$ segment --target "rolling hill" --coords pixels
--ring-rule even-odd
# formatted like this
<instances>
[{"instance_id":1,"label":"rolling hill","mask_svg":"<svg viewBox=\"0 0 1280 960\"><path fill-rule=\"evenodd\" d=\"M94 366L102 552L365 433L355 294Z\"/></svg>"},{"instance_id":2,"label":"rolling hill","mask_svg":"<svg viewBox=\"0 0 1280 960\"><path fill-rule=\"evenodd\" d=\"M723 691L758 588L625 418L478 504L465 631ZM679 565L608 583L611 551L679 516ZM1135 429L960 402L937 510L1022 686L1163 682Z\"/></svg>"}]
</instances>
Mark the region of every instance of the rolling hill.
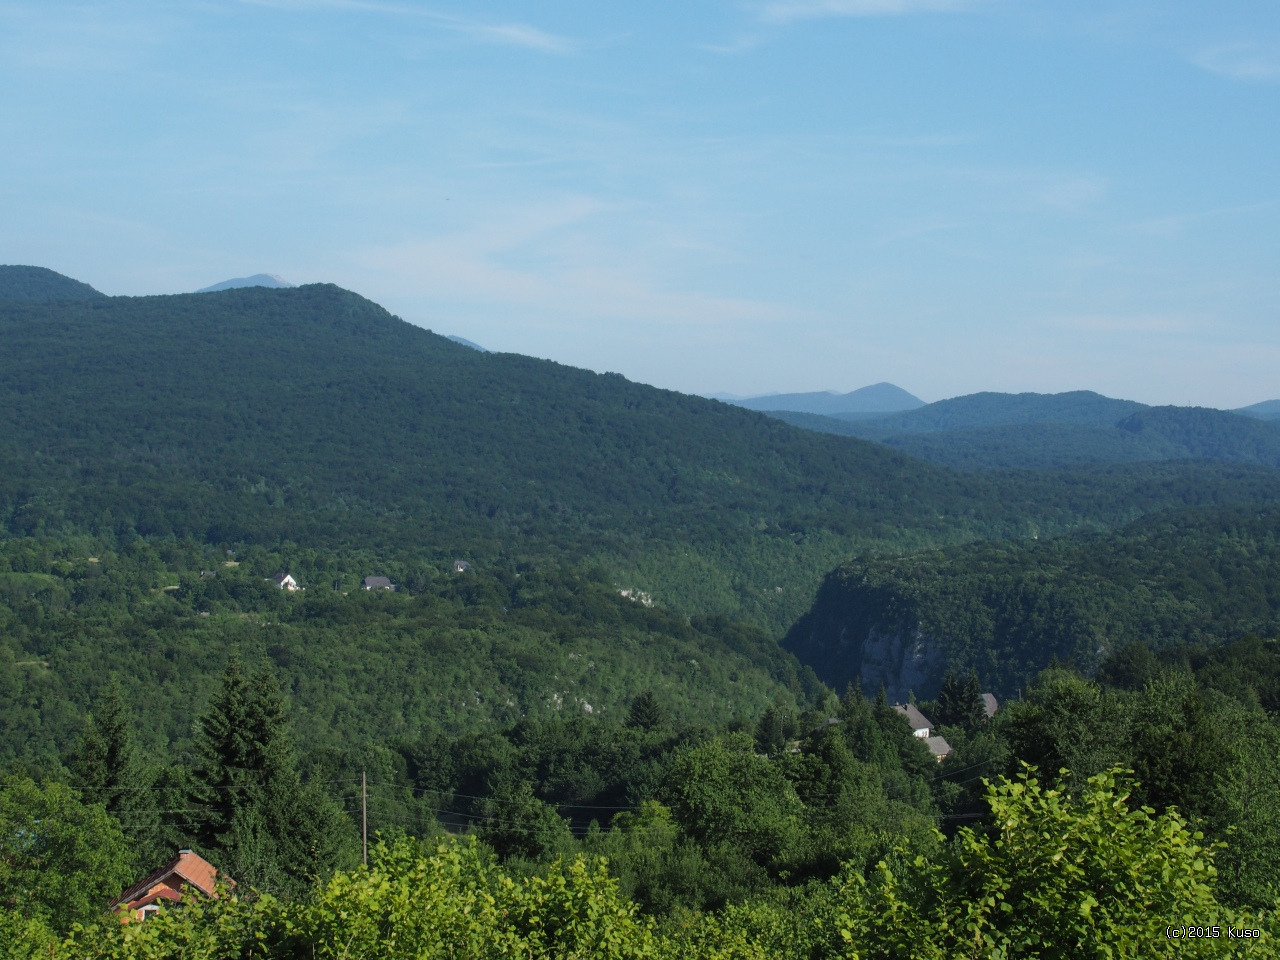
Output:
<instances>
[{"instance_id":1,"label":"rolling hill","mask_svg":"<svg viewBox=\"0 0 1280 960\"><path fill-rule=\"evenodd\" d=\"M1 265L0 270L0 301L27 301L38 302L102 298L104 295L89 285L42 267L17 265Z\"/></svg>"},{"instance_id":2,"label":"rolling hill","mask_svg":"<svg viewBox=\"0 0 1280 960\"><path fill-rule=\"evenodd\" d=\"M1239 409L1234 412L1244 415L1266 420L1280 420L1280 399L1274 399L1255 404Z\"/></svg>"}]
</instances>

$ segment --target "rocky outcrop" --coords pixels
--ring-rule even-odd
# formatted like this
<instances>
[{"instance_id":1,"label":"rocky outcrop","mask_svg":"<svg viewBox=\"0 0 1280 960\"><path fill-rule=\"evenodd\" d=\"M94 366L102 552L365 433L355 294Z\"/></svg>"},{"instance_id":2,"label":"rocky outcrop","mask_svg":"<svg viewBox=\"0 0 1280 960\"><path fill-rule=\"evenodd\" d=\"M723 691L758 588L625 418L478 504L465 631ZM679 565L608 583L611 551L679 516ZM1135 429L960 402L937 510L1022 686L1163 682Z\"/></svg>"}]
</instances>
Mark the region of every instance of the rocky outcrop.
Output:
<instances>
[{"instance_id":1,"label":"rocky outcrop","mask_svg":"<svg viewBox=\"0 0 1280 960\"><path fill-rule=\"evenodd\" d=\"M891 701L905 701L911 692L919 696L933 696L946 666L938 643L921 629L920 618L909 596L871 583L847 570L837 570L826 578L810 611L796 623L782 643L826 683L838 691L857 680L868 695L873 695L883 685Z\"/></svg>"},{"instance_id":2,"label":"rocky outcrop","mask_svg":"<svg viewBox=\"0 0 1280 960\"><path fill-rule=\"evenodd\" d=\"M860 662L860 678L864 691L875 692L883 685L890 702L906 702L912 693L922 696L933 696L945 666L937 644L929 639L920 629L906 630L881 630L873 627L863 641Z\"/></svg>"}]
</instances>

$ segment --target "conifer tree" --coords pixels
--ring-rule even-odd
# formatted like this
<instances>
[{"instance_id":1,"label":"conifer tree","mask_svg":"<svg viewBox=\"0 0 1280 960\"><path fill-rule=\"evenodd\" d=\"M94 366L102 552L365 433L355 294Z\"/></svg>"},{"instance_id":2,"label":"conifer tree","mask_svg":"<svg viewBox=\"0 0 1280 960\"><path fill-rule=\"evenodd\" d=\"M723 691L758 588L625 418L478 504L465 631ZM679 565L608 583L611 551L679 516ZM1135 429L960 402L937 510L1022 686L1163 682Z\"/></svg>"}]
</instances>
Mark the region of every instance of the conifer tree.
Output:
<instances>
[{"instance_id":1,"label":"conifer tree","mask_svg":"<svg viewBox=\"0 0 1280 960\"><path fill-rule=\"evenodd\" d=\"M965 690L952 668L948 668L938 695L933 720L940 725L949 726L961 726L966 715L964 704Z\"/></svg>"},{"instance_id":2,"label":"conifer tree","mask_svg":"<svg viewBox=\"0 0 1280 960\"><path fill-rule=\"evenodd\" d=\"M862 762L881 765L894 755L892 747L887 744L876 721L876 708L863 697L860 680L856 687L850 686L841 702L842 729L846 743L855 758ZM887 698L882 684L877 703L887 710Z\"/></svg>"},{"instance_id":3,"label":"conifer tree","mask_svg":"<svg viewBox=\"0 0 1280 960\"><path fill-rule=\"evenodd\" d=\"M197 727L199 758L195 773L194 799L202 811L194 830L202 847L223 857L222 867L240 882L284 894L301 892L310 878L330 872L352 848L354 834L338 806L319 788L302 784L289 736L286 707L277 683L268 665L247 678L238 657L231 658L222 685Z\"/></svg>"},{"instance_id":4,"label":"conifer tree","mask_svg":"<svg viewBox=\"0 0 1280 960\"><path fill-rule=\"evenodd\" d=\"M986 715L982 697L982 689L976 670L971 669L968 674L961 693L962 701L962 709L959 722L966 732L972 734L986 722Z\"/></svg>"},{"instance_id":5,"label":"conifer tree","mask_svg":"<svg viewBox=\"0 0 1280 960\"><path fill-rule=\"evenodd\" d=\"M649 731L663 725L666 721L665 714L652 691L644 691L633 700L626 723L628 727Z\"/></svg>"},{"instance_id":6,"label":"conifer tree","mask_svg":"<svg viewBox=\"0 0 1280 960\"><path fill-rule=\"evenodd\" d=\"M162 839L156 808L153 779L141 761L133 742L132 718L117 680L112 679L100 699L97 712L89 714L79 742L68 760L73 782L85 802L101 804L122 826L140 859L145 863L166 857L170 852Z\"/></svg>"}]
</instances>

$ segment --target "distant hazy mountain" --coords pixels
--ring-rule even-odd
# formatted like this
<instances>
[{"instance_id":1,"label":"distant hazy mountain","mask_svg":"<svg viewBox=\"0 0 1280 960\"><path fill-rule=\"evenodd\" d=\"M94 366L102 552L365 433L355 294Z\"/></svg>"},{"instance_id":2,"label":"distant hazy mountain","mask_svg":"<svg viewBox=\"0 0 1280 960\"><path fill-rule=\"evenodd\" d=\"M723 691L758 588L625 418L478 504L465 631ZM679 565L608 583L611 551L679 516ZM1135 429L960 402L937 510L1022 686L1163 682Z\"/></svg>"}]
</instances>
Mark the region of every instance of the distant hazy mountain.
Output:
<instances>
[{"instance_id":1,"label":"distant hazy mountain","mask_svg":"<svg viewBox=\"0 0 1280 960\"><path fill-rule=\"evenodd\" d=\"M485 348L465 338L455 335L448 335L447 339L459 344L484 353L490 352Z\"/></svg>"},{"instance_id":2,"label":"distant hazy mountain","mask_svg":"<svg viewBox=\"0 0 1280 960\"><path fill-rule=\"evenodd\" d=\"M248 287L288 288L293 288L295 285L276 275L268 274L257 274L249 277L230 279L196 291L198 293L206 293Z\"/></svg>"},{"instance_id":3,"label":"distant hazy mountain","mask_svg":"<svg viewBox=\"0 0 1280 960\"><path fill-rule=\"evenodd\" d=\"M1273 399L1235 410L1235 413L1260 419L1271 420L1280 420L1280 399Z\"/></svg>"},{"instance_id":4,"label":"distant hazy mountain","mask_svg":"<svg viewBox=\"0 0 1280 960\"><path fill-rule=\"evenodd\" d=\"M1117 429L1141 436L1150 436L1177 447L1183 458L1253 463L1280 468L1280 424L1269 422L1231 412L1199 407L1149 407L1118 422Z\"/></svg>"},{"instance_id":5,"label":"distant hazy mountain","mask_svg":"<svg viewBox=\"0 0 1280 960\"><path fill-rule=\"evenodd\" d=\"M831 391L767 395L743 398L719 394L714 398L756 411L790 411L822 415L851 414L884 414L916 409L925 405L923 401L891 383L882 382L843 394Z\"/></svg>"},{"instance_id":6,"label":"distant hazy mountain","mask_svg":"<svg viewBox=\"0 0 1280 960\"><path fill-rule=\"evenodd\" d=\"M1113 425L1119 420L1144 408L1142 403L1109 398L1091 391L1074 391L1056 394L983 392L940 401L857 425L855 435L876 439L895 434L978 429L1006 425L1040 423Z\"/></svg>"},{"instance_id":7,"label":"distant hazy mountain","mask_svg":"<svg viewBox=\"0 0 1280 960\"><path fill-rule=\"evenodd\" d=\"M780 411L771 414L804 429L874 440L915 457L946 466L969 470L998 469L1050 469L1148 461L1198 460L1280 466L1280 422L1260 422L1266 409L1253 415L1202 408L1153 407L1082 391L1052 395L981 393L934 403L916 410L872 418L853 415L824 416Z\"/></svg>"},{"instance_id":8,"label":"distant hazy mountain","mask_svg":"<svg viewBox=\"0 0 1280 960\"><path fill-rule=\"evenodd\" d=\"M0 269L0 301L50 301L95 299L106 296L85 283L70 278L43 267L19 265L2 265Z\"/></svg>"}]
</instances>

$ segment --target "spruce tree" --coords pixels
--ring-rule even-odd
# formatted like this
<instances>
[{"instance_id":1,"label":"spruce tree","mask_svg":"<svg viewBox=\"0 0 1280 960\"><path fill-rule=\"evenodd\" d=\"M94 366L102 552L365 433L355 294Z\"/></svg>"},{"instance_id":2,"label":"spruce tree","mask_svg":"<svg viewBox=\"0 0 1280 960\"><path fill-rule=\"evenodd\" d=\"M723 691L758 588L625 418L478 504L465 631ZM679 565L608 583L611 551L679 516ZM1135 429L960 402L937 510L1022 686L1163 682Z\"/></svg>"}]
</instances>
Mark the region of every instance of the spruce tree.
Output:
<instances>
[{"instance_id":1,"label":"spruce tree","mask_svg":"<svg viewBox=\"0 0 1280 960\"><path fill-rule=\"evenodd\" d=\"M81 737L68 760L73 785L80 793L84 802L100 804L120 823L142 865L167 858L172 853L162 838L154 792L154 779L141 761L133 742L131 713L125 702L119 683L113 678L97 703L97 711L87 716Z\"/></svg>"},{"instance_id":2,"label":"spruce tree","mask_svg":"<svg viewBox=\"0 0 1280 960\"><path fill-rule=\"evenodd\" d=\"M954 670L948 667L938 695L933 719L937 724L947 726L961 726L966 715L964 700L966 693Z\"/></svg>"},{"instance_id":3,"label":"spruce tree","mask_svg":"<svg viewBox=\"0 0 1280 960\"><path fill-rule=\"evenodd\" d=\"M633 700L626 723L627 727L648 731L652 730L663 725L666 721L665 714L652 691L644 691Z\"/></svg>"},{"instance_id":4,"label":"spruce tree","mask_svg":"<svg viewBox=\"0 0 1280 960\"><path fill-rule=\"evenodd\" d=\"M198 761L193 794L202 814L195 827L200 846L222 860L221 867L242 883L287 895L301 893L313 877L330 872L353 847L354 833L338 805L319 788L302 784L289 736L286 706L277 683L268 665L247 678L238 657L231 658L221 688L197 726Z\"/></svg>"},{"instance_id":5,"label":"spruce tree","mask_svg":"<svg viewBox=\"0 0 1280 960\"><path fill-rule=\"evenodd\" d=\"M960 725L965 729L966 733L972 734L984 724L986 720L985 706L982 699L982 687L975 669L970 669L962 691L962 713L960 719Z\"/></svg>"}]
</instances>

